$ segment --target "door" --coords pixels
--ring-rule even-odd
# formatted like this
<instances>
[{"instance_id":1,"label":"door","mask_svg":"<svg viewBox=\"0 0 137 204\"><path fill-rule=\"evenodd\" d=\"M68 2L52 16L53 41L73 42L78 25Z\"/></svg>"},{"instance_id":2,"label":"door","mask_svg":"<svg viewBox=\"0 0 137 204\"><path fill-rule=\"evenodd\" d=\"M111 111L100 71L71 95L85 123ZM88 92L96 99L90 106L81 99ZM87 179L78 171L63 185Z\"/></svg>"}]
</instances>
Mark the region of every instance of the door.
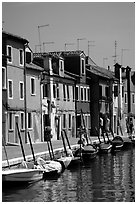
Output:
<instances>
[{"instance_id":1,"label":"door","mask_svg":"<svg viewBox=\"0 0 137 204\"><path fill-rule=\"evenodd\" d=\"M14 139L15 137L15 143L19 143L19 138L18 134L17 125L16 125L17 123L19 128L19 116L17 115L15 115L15 134Z\"/></svg>"}]
</instances>

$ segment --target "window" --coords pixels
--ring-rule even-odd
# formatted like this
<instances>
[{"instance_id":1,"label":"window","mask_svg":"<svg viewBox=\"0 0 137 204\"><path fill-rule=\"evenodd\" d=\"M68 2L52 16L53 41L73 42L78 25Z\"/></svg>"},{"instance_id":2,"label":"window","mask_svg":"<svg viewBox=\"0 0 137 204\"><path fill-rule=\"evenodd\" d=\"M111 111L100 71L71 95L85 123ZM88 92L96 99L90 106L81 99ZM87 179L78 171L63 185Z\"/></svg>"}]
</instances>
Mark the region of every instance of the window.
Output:
<instances>
[{"instance_id":1,"label":"window","mask_svg":"<svg viewBox=\"0 0 137 204\"><path fill-rule=\"evenodd\" d=\"M79 100L79 88L80 87L76 86L76 100Z\"/></svg>"},{"instance_id":2,"label":"window","mask_svg":"<svg viewBox=\"0 0 137 204\"><path fill-rule=\"evenodd\" d=\"M122 99L124 96L124 86L122 86Z\"/></svg>"},{"instance_id":3,"label":"window","mask_svg":"<svg viewBox=\"0 0 137 204\"><path fill-rule=\"evenodd\" d=\"M127 93L125 93L125 104L127 104Z\"/></svg>"},{"instance_id":4,"label":"window","mask_svg":"<svg viewBox=\"0 0 137 204\"><path fill-rule=\"evenodd\" d=\"M88 88L84 87L84 100L87 101L87 89Z\"/></svg>"},{"instance_id":5,"label":"window","mask_svg":"<svg viewBox=\"0 0 137 204\"><path fill-rule=\"evenodd\" d=\"M63 71L63 69L64 65L63 67L64 64L62 60L60 60L60 70Z\"/></svg>"},{"instance_id":6,"label":"window","mask_svg":"<svg viewBox=\"0 0 137 204\"><path fill-rule=\"evenodd\" d=\"M9 130L13 130L13 115L10 111L9 113L8 124Z\"/></svg>"},{"instance_id":7,"label":"window","mask_svg":"<svg viewBox=\"0 0 137 204\"><path fill-rule=\"evenodd\" d=\"M87 101L90 101L90 90L91 89L87 88Z\"/></svg>"},{"instance_id":8,"label":"window","mask_svg":"<svg viewBox=\"0 0 137 204\"><path fill-rule=\"evenodd\" d=\"M6 89L6 68L4 67L2 67L2 88L5 89Z\"/></svg>"},{"instance_id":9,"label":"window","mask_svg":"<svg viewBox=\"0 0 137 204\"><path fill-rule=\"evenodd\" d=\"M114 86L114 97L117 97L118 95L118 86Z\"/></svg>"},{"instance_id":10,"label":"window","mask_svg":"<svg viewBox=\"0 0 137 204\"><path fill-rule=\"evenodd\" d=\"M23 60L24 62L23 57L23 50L21 48L19 51L19 63L22 67L23 65Z\"/></svg>"},{"instance_id":11,"label":"window","mask_svg":"<svg viewBox=\"0 0 137 204\"><path fill-rule=\"evenodd\" d=\"M135 96L133 92L132 94L132 102L134 105L135 101Z\"/></svg>"},{"instance_id":12,"label":"window","mask_svg":"<svg viewBox=\"0 0 137 204\"><path fill-rule=\"evenodd\" d=\"M9 58L8 59L8 63L12 63L12 47L11 46L7 46L7 54Z\"/></svg>"},{"instance_id":13,"label":"window","mask_svg":"<svg viewBox=\"0 0 137 204\"><path fill-rule=\"evenodd\" d=\"M108 99L109 95L109 87L105 87L105 95Z\"/></svg>"},{"instance_id":14,"label":"window","mask_svg":"<svg viewBox=\"0 0 137 204\"><path fill-rule=\"evenodd\" d=\"M22 82L21 81L19 86L20 90L19 91L20 95L20 99L23 100L24 98L24 83Z\"/></svg>"},{"instance_id":15,"label":"window","mask_svg":"<svg viewBox=\"0 0 137 204\"><path fill-rule=\"evenodd\" d=\"M31 91L31 95L35 95L36 93L36 87L35 82L35 78L30 78L31 87L30 85Z\"/></svg>"},{"instance_id":16,"label":"window","mask_svg":"<svg viewBox=\"0 0 137 204\"><path fill-rule=\"evenodd\" d=\"M83 87L80 88L81 92L81 100L82 102L84 98L83 97Z\"/></svg>"},{"instance_id":17,"label":"window","mask_svg":"<svg viewBox=\"0 0 137 204\"><path fill-rule=\"evenodd\" d=\"M70 130L71 127L71 123L72 125L71 120L71 114L69 114L69 126L68 126Z\"/></svg>"},{"instance_id":18,"label":"window","mask_svg":"<svg viewBox=\"0 0 137 204\"><path fill-rule=\"evenodd\" d=\"M20 126L21 130L24 130L25 128L25 121L24 112L21 112L20 115Z\"/></svg>"},{"instance_id":19,"label":"window","mask_svg":"<svg viewBox=\"0 0 137 204\"><path fill-rule=\"evenodd\" d=\"M63 114L63 128L66 128L66 114Z\"/></svg>"},{"instance_id":20,"label":"window","mask_svg":"<svg viewBox=\"0 0 137 204\"><path fill-rule=\"evenodd\" d=\"M99 98L102 98L102 87L103 86L99 85Z\"/></svg>"},{"instance_id":21,"label":"window","mask_svg":"<svg viewBox=\"0 0 137 204\"><path fill-rule=\"evenodd\" d=\"M27 126L30 130L32 127L32 114L30 113L28 113L28 122L27 120L28 124Z\"/></svg>"},{"instance_id":22,"label":"window","mask_svg":"<svg viewBox=\"0 0 137 204\"><path fill-rule=\"evenodd\" d=\"M72 89L73 93L73 102L75 99L75 87L73 85Z\"/></svg>"},{"instance_id":23,"label":"window","mask_svg":"<svg viewBox=\"0 0 137 204\"><path fill-rule=\"evenodd\" d=\"M57 82L56 86L57 98L59 101L59 84Z\"/></svg>"},{"instance_id":24,"label":"window","mask_svg":"<svg viewBox=\"0 0 137 204\"><path fill-rule=\"evenodd\" d=\"M43 98L48 97L48 84L43 84Z\"/></svg>"},{"instance_id":25,"label":"window","mask_svg":"<svg viewBox=\"0 0 137 204\"><path fill-rule=\"evenodd\" d=\"M65 84L63 84L63 95L65 101L66 99L66 93L65 88Z\"/></svg>"},{"instance_id":26,"label":"window","mask_svg":"<svg viewBox=\"0 0 137 204\"><path fill-rule=\"evenodd\" d=\"M85 73L85 60L83 59L81 59L81 74L84 75Z\"/></svg>"},{"instance_id":27,"label":"window","mask_svg":"<svg viewBox=\"0 0 137 204\"><path fill-rule=\"evenodd\" d=\"M53 84L53 98L56 98L56 86L57 85Z\"/></svg>"},{"instance_id":28,"label":"window","mask_svg":"<svg viewBox=\"0 0 137 204\"><path fill-rule=\"evenodd\" d=\"M67 96L68 102L70 100L69 91L69 86L67 84Z\"/></svg>"},{"instance_id":29,"label":"window","mask_svg":"<svg viewBox=\"0 0 137 204\"><path fill-rule=\"evenodd\" d=\"M89 130L91 127L91 117L92 116L88 115L88 124Z\"/></svg>"},{"instance_id":30,"label":"window","mask_svg":"<svg viewBox=\"0 0 137 204\"><path fill-rule=\"evenodd\" d=\"M13 81L12 80L8 80L8 95L9 99L13 99Z\"/></svg>"}]
</instances>

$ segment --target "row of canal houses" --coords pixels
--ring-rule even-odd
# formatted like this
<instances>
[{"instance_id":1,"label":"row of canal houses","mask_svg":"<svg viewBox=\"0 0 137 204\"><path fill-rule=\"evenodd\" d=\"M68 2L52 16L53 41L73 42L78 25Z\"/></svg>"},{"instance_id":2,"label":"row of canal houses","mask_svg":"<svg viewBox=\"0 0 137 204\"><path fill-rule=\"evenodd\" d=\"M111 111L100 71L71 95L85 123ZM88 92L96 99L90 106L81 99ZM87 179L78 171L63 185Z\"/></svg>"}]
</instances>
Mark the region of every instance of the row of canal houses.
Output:
<instances>
[{"instance_id":1,"label":"row of canal houses","mask_svg":"<svg viewBox=\"0 0 137 204\"><path fill-rule=\"evenodd\" d=\"M115 134L117 134L118 126L119 112L121 112L121 120L124 121L127 116L128 110L126 107L127 93L126 83L119 83L120 80L119 75L121 68L119 64L115 64L115 72L113 72L108 69L102 68L96 65L94 61L81 50L75 51L64 51L44 53L34 53L29 46L28 40L18 36L2 31L2 134L6 144L11 143L19 143L18 134L18 126L20 131L21 136L24 143L28 142L27 134L29 130L33 142L44 142L44 129L50 126L52 130L53 140L59 140L61 137L61 130L65 129L69 138L78 136L78 132L81 124L85 126L88 133L91 136L97 135L95 127L99 130L99 121L100 113L109 115L111 127ZM134 106L135 100L131 104L132 110L129 112L135 113ZM132 99L135 92L134 84L131 91L132 93ZM120 94L121 86L123 93L120 101Z\"/></svg>"}]
</instances>

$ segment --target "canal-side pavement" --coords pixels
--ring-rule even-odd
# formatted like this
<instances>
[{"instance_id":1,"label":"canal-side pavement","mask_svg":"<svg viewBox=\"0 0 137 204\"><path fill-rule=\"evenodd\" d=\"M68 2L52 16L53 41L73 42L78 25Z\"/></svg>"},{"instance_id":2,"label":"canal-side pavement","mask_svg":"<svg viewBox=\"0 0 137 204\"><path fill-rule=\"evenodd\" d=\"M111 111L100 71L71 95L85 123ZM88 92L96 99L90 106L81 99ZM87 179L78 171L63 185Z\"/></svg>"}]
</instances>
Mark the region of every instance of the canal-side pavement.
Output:
<instances>
[{"instance_id":1,"label":"canal-side pavement","mask_svg":"<svg viewBox=\"0 0 137 204\"><path fill-rule=\"evenodd\" d=\"M21 147L20 145L18 146L6 146L6 150L8 158L9 164L12 165L10 166L15 165L23 161L22 150L21 152ZM49 157L49 155L48 146L46 142L43 142L39 143L33 143L33 147L35 156L38 157L38 156ZM57 141L52 141L53 149L55 153L55 155L57 155L59 154L64 150L62 140L55 140ZM33 158L30 146L29 144L23 144L25 154L27 162L28 161L29 161L33 159ZM70 143L72 150L77 148L78 146L77 141L78 143L79 138L71 138L70 141ZM2 167L8 167L7 161L6 159L6 155L4 149L4 147L2 147ZM100 143L99 142L98 137L95 136L94 138L93 136L89 138L91 138L91 142L94 144ZM122 138L126 141L129 139L127 138L129 137L125 136ZM112 137L109 138L112 139ZM101 139L102 141L104 140L102 139Z\"/></svg>"}]
</instances>

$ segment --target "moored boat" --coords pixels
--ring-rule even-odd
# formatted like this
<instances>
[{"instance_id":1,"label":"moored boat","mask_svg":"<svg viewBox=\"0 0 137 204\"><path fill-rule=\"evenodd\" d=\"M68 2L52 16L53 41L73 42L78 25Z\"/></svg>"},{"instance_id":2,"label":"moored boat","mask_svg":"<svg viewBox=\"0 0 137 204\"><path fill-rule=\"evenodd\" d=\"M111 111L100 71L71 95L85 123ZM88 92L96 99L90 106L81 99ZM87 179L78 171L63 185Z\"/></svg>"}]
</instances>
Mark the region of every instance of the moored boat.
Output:
<instances>
[{"instance_id":1,"label":"moored boat","mask_svg":"<svg viewBox=\"0 0 137 204\"><path fill-rule=\"evenodd\" d=\"M123 137L117 136L115 136L111 142L112 146L112 151L120 151L122 148L124 144L124 142L122 138Z\"/></svg>"},{"instance_id":2,"label":"moored boat","mask_svg":"<svg viewBox=\"0 0 137 204\"><path fill-rule=\"evenodd\" d=\"M14 184L23 183L29 183L37 181L42 179L43 177L43 170L41 169L22 169L24 168L20 169L19 168L17 169L10 169L2 171L2 184L9 183L16 183Z\"/></svg>"},{"instance_id":3,"label":"moored boat","mask_svg":"<svg viewBox=\"0 0 137 204\"><path fill-rule=\"evenodd\" d=\"M109 142L108 144L106 143L102 143L100 144L99 145L99 153L110 153L112 148L112 146Z\"/></svg>"},{"instance_id":4,"label":"moored boat","mask_svg":"<svg viewBox=\"0 0 137 204\"><path fill-rule=\"evenodd\" d=\"M62 171L62 166L60 162L52 160L47 160L47 161L40 157L38 158L37 159L37 163L39 167L39 168L43 170L43 177L44 179L48 179L51 177L49 176L54 177L55 177L60 175Z\"/></svg>"}]
</instances>

